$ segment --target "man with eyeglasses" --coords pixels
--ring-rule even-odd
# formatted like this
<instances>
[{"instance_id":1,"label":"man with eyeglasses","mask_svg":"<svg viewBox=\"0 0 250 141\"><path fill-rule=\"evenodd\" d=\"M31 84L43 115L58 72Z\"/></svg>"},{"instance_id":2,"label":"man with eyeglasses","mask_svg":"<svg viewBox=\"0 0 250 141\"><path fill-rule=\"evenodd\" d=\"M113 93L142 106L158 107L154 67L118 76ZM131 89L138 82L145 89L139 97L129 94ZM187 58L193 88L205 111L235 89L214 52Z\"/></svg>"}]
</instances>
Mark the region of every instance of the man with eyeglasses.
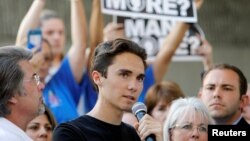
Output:
<instances>
[{"instance_id":1,"label":"man with eyeglasses","mask_svg":"<svg viewBox=\"0 0 250 141\"><path fill-rule=\"evenodd\" d=\"M40 80L39 76L35 72L32 66L29 61L32 57L32 53L20 47L12 46L8 46L4 47L0 47L0 87L1 85L0 94L0 141L31 141L24 131L28 123L34 118L38 115L44 112L44 107L42 97L42 92L44 85Z\"/></svg>"}]
</instances>

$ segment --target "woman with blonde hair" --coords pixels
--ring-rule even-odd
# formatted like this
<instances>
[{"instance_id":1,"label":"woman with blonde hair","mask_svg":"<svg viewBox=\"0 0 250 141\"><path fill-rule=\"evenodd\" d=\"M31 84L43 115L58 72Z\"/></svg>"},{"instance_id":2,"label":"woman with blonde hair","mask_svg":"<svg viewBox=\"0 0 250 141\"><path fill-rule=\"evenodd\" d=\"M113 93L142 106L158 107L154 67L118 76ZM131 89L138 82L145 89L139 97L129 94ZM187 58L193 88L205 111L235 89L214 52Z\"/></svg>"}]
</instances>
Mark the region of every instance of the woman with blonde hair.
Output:
<instances>
[{"instance_id":1,"label":"woman with blonde hair","mask_svg":"<svg viewBox=\"0 0 250 141\"><path fill-rule=\"evenodd\" d=\"M195 139L201 141L207 141L208 139L208 125L213 124L214 124L214 122L208 111L206 107L201 100L195 97L190 97L186 98L181 98L174 101L173 102L170 107L166 121L164 125L163 131L163 135L164 141L185 141L191 139Z\"/></svg>"}]
</instances>

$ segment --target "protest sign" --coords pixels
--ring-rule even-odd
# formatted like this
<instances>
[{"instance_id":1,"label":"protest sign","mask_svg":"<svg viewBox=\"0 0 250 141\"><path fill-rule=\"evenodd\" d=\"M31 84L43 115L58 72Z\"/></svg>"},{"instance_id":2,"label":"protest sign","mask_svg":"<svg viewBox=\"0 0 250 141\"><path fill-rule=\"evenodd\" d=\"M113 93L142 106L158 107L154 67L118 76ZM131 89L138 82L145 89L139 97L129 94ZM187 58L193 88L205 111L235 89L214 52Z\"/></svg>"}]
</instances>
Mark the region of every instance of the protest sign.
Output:
<instances>
[{"instance_id":1,"label":"protest sign","mask_svg":"<svg viewBox=\"0 0 250 141\"><path fill-rule=\"evenodd\" d=\"M165 20L143 19L134 19L127 17L117 17L115 18L118 23L122 23L124 24L125 36L130 39L136 42L142 47L146 49L148 56L148 60L153 60L156 55L161 47L162 47L163 43L164 40L169 33L172 27L175 23L175 21ZM175 55L173 58L174 61L199 61L203 58L200 56L196 54L196 50L201 44L201 39L205 39L205 36L202 30L198 24L193 24L190 29L186 32L182 42L176 51Z\"/></svg>"},{"instance_id":2,"label":"protest sign","mask_svg":"<svg viewBox=\"0 0 250 141\"><path fill-rule=\"evenodd\" d=\"M175 21L181 21L189 23L193 23L190 29L186 32L182 42L176 51L175 55L173 57L173 61L199 61L203 58L196 54L196 50L201 44L201 38L205 38L204 34L199 25L194 23L198 22L197 21L197 15L193 0L102 0L102 13L107 14L113 15L114 22L123 23L126 37L138 43L142 47L146 49L148 56L148 60L153 60L156 55L163 44L163 42L166 37L175 23Z\"/></svg>"},{"instance_id":3,"label":"protest sign","mask_svg":"<svg viewBox=\"0 0 250 141\"><path fill-rule=\"evenodd\" d=\"M188 22L193 23L197 22L197 13L194 4L193 0L102 0L102 12L105 14L120 16L125 17L142 18L155 19L176 20Z\"/></svg>"}]
</instances>

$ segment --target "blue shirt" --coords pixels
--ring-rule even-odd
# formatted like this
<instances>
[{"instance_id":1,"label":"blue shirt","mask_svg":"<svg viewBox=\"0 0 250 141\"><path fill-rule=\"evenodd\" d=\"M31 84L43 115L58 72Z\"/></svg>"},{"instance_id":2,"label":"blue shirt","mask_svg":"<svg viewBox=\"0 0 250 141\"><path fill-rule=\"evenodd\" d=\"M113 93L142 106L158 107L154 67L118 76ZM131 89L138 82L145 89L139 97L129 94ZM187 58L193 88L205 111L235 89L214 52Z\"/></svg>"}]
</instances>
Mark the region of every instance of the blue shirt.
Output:
<instances>
[{"instance_id":1,"label":"blue shirt","mask_svg":"<svg viewBox=\"0 0 250 141\"><path fill-rule=\"evenodd\" d=\"M146 94L149 88L153 85L154 85L155 81L155 79L153 71L153 67L154 66L150 65L146 68L145 74L145 78L143 84L143 89L138 99L139 102L144 102Z\"/></svg>"},{"instance_id":2,"label":"blue shirt","mask_svg":"<svg viewBox=\"0 0 250 141\"><path fill-rule=\"evenodd\" d=\"M70 66L68 57L66 56L62 62L60 67L58 71L56 72L45 86L45 88L43 91L43 96L45 103L49 108L52 112L57 122L57 123L61 123L67 121L77 118L79 116L77 112L77 105L79 101L81 93L81 87L82 83L80 84L75 80Z\"/></svg>"},{"instance_id":3,"label":"blue shirt","mask_svg":"<svg viewBox=\"0 0 250 141\"><path fill-rule=\"evenodd\" d=\"M89 112L94 106L97 100L98 93L97 92L97 91L94 86L94 83L93 83L91 78L87 72L86 72L83 77L83 84L84 82L82 92L84 99L83 97L84 101L83 107L85 111L85 112Z\"/></svg>"}]
</instances>

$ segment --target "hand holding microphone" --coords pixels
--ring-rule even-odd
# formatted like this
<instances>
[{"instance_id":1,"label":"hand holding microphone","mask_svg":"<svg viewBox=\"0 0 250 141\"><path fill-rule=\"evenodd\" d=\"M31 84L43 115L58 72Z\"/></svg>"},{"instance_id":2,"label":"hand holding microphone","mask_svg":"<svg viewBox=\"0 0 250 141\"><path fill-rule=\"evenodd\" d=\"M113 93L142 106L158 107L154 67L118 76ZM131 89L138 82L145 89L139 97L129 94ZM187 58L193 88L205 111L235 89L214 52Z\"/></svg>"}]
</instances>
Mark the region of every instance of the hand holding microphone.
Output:
<instances>
[{"instance_id":1,"label":"hand holding microphone","mask_svg":"<svg viewBox=\"0 0 250 141\"><path fill-rule=\"evenodd\" d=\"M140 122L138 130L139 130L140 134L149 134L145 139L145 141L156 141L155 132L162 140L162 128L161 124L153 119L153 118L146 114L147 113L147 109L144 103L138 102L134 104L132 108L132 112L133 112L139 122ZM159 141L161 141L157 139L159 138L156 139ZM148 128L149 127L151 128Z\"/></svg>"}]
</instances>

